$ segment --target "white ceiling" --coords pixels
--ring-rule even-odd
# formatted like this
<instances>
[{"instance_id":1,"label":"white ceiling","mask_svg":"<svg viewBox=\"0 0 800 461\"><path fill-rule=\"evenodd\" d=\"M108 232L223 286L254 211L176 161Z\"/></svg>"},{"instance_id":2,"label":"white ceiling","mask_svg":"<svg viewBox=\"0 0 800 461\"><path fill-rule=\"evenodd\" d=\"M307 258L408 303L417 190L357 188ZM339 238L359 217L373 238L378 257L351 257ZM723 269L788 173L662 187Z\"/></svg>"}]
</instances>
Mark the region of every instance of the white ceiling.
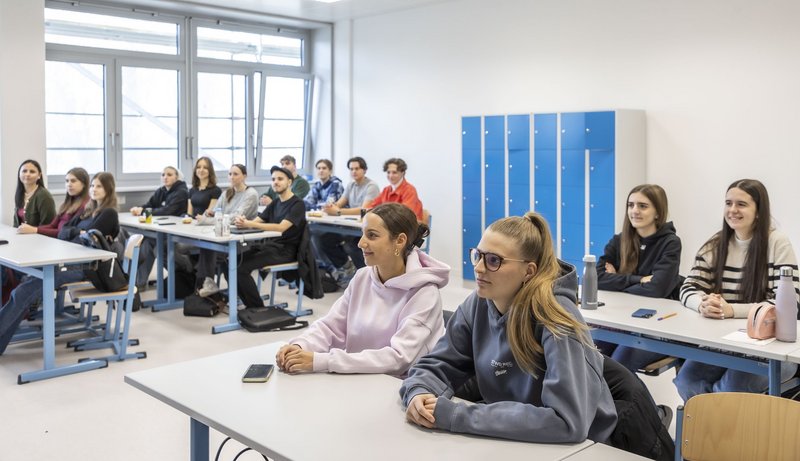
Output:
<instances>
[{"instance_id":1,"label":"white ceiling","mask_svg":"<svg viewBox=\"0 0 800 461\"><path fill-rule=\"evenodd\" d=\"M455 0L343 0L333 3L325 3L314 0L104 0L110 3L123 4L143 8L163 6L180 6L182 10L200 11L207 7L220 7L236 10L241 13L254 12L282 17L290 20L294 19L308 21L330 23L342 20L383 14L397 11L410 9L432 4L447 2Z\"/></svg>"}]
</instances>

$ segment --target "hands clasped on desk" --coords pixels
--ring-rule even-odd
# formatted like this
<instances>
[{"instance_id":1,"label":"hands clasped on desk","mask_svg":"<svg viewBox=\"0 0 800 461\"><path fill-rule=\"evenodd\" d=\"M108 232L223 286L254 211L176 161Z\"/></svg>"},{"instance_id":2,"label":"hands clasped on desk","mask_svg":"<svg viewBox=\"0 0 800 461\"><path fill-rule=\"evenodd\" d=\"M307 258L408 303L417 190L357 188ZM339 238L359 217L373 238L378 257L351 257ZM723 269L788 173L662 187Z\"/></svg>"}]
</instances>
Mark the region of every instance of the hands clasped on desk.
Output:
<instances>
[{"instance_id":1,"label":"hands clasped on desk","mask_svg":"<svg viewBox=\"0 0 800 461\"><path fill-rule=\"evenodd\" d=\"M313 371L313 352L304 350L299 346L295 344L289 344L280 348L276 355L276 362L280 370L289 373L294 373L309 372Z\"/></svg>"}]
</instances>

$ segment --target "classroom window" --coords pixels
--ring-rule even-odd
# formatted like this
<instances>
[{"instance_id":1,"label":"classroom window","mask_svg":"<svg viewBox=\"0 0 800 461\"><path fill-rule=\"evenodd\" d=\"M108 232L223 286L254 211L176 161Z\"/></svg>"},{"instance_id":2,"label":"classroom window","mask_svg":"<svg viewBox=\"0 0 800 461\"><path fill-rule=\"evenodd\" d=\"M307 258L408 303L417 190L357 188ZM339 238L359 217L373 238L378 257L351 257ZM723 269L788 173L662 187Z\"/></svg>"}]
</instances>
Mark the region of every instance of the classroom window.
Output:
<instances>
[{"instance_id":1,"label":"classroom window","mask_svg":"<svg viewBox=\"0 0 800 461\"><path fill-rule=\"evenodd\" d=\"M91 174L105 169L105 65L74 62L57 62L47 61L45 67L45 92L47 163L48 174L62 176L70 169L79 165L83 167Z\"/></svg>"},{"instance_id":2,"label":"classroom window","mask_svg":"<svg viewBox=\"0 0 800 461\"><path fill-rule=\"evenodd\" d=\"M45 0L47 162L49 179L60 181L67 170L81 165L91 172L112 171L120 186L151 187L159 183L160 173L166 165L176 166L189 178L197 157L210 156L217 171L227 171L234 162L248 166L251 181L269 181L269 168L287 153L296 157L301 168L306 155L311 75L306 73L305 46L308 32L255 24L245 24L185 16L171 12L143 11L125 7L109 7L98 4Z\"/></svg>"}]
</instances>

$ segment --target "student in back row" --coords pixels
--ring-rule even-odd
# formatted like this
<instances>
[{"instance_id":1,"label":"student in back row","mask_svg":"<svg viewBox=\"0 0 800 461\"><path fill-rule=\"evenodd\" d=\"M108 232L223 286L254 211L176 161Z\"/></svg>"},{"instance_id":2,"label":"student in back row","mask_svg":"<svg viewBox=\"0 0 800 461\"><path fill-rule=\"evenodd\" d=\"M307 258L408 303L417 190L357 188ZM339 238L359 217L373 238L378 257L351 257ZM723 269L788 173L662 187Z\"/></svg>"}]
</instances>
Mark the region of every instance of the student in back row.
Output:
<instances>
[{"instance_id":1,"label":"student in back row","mask_svg":"<svg viewBox=\"0 0 800 461\"><path fill-rule=\"evenodd\" d=\"M280 160L280 166L288 171L292 173L292 193L303 201L310 191L310 186L307 180L297 173L296 159L291 155L285 155ZM269 188L265 193L261 195L259 202L261 206L268 206L272 201L277 199L279 194L275 191Z\"/></svg>"},{"instance_id":2,"label":"student in back row","mask_svg":"<svg viewBox=\"0 0 800 461\"><path fill-rule=\"evenodd\" d=\"M688 308L694 310L704 317L721 320L747 317L750 309L758 303L767 301L774 302L781 266L792 267L795 292L800 293L797 260L791 244L786 235L773 228L768 192L760 180L742 179L733 182L726 191L722 228L703 245L696 255L693 267L680 291L681 302ZM679 395L686 401L694 395L711 392L763 392L768 384L768 377L687 360L674 379ZM795 374L798 365L784 362L781 367L781 382Z\"/></svg>"},{"instance_id":3,"label":"student in back row","mask_svg":"<svg viewBox=\"0 0 800 461\"><path fill-rule=\"evenodd\" d=\"M15 204L13 219L13 227L18 227L23 223L32 226L37 226L50 223L55 216L55 203L49 191L45 188L41 166L36 160L29 159L22 162L18 170L17 186L14 200Z\"/></svg>"},{"instance_id":4,"label":"student in back row","mask_svg":"<svg viewBox=\"0 0 800 461\"><path fill-rule=\"evenodd\" d=\"M418 221L423 222L423 206L418 196L416 188L405 179L407 168L406 162L400 158L390 158L384 162L383 171L386 173L389 183L373 201L368 206L373 207L383 203L392 202L400 203L406 206L414 212Z\"/></svg>"},{"instance_id":5,"label":"student in back row","mask_svg":"<svg viewBox=\"0 0 800 461\"><path fill-rule=\"evenodd\" d=\"M617 291L656 298L677 297L680 281L679 269L682 246L673 223L668 221L668 202L666 193L660 186L653 184L642 184L634 187L627 196L626 205L627 212L622 225L622 232L614 236L607 244L603 255L597 263L598 288L602 290ZM620 346L598 341L599 349L633 372L665 357L665 355L625 346Z\"/></svg>"},{"instance_id":6,"label":"student in back row","mask_svg":"<svg viewBox=\"0 0 800 461\"><path fill-rule=\"evenodd\" d=\"M84 209L89 200L90 178L85 169L78 167L69 170L65 176L65 184L66 196L55 217L49 223L36 226L25 223L20 224L17 230L18 233L25 234L37 233L55 238L63 226L67 223L76 215L80 215Z\"/></svg>"},{"instance_id":7,"label":"student in back row","mask_svg":"<svg viewBox=\"0 0 800 461\"><path fill-rule=\"evenodd\" d=\"M335 203L340 199L344 191L344 187L340 179L333 174L333 166L331 161L327 159L321 159L316 162L315 167L316 168L318 181L314 182L309 193L304 199L305 205L307 210L321 209L328 205Z\"/></svg>"}]
</instances>

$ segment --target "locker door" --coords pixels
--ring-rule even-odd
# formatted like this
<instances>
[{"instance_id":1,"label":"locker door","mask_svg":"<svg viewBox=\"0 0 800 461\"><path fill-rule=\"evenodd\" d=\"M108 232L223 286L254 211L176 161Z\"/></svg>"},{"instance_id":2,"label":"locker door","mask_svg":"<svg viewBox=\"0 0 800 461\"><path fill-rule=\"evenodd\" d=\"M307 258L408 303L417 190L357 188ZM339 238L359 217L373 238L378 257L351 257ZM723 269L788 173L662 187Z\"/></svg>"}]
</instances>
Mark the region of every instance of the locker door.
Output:
<instances>
[{"instance_id":1,"label":"locker door","mask_svg":"<svg viewBox=\"0 0 800 461\"><path fill-rule=\"evenodd\" d=\"M591 149L600 149L609 150L614 148L615 142L615 112L590 112L586 113L586 148Z\"/></svg>"},{"instance_id":2,"label":"locker door","mask_svg":"<svg viewBox=\"0 0 800 461\"><path fill-rule=\"evenodd\" d=\"M534 114L534 149L551 149L555 150L557 147L557 114Z\"/></svg>"},{"instance_id":3,"label":"locker door","mask_svg":"<svg viewBox=\"0 0 800 461\"><path fill-rule=\"evenodd\" d=\"M561 113L561 145L562 149L585 149L585 129L585 113Z\"/></svg>"},{"instance_id":4,"label":"locker door","mask_svg":"<svg viewBox=\"0 0 800 461\"><path fill-rule=\"evenodd\" d=\"M526 114L527 115L509 115L507 118L507 132L508 146L509 150L526 150L530 148L530 116Z\"/></svg>"}]
</instances>

